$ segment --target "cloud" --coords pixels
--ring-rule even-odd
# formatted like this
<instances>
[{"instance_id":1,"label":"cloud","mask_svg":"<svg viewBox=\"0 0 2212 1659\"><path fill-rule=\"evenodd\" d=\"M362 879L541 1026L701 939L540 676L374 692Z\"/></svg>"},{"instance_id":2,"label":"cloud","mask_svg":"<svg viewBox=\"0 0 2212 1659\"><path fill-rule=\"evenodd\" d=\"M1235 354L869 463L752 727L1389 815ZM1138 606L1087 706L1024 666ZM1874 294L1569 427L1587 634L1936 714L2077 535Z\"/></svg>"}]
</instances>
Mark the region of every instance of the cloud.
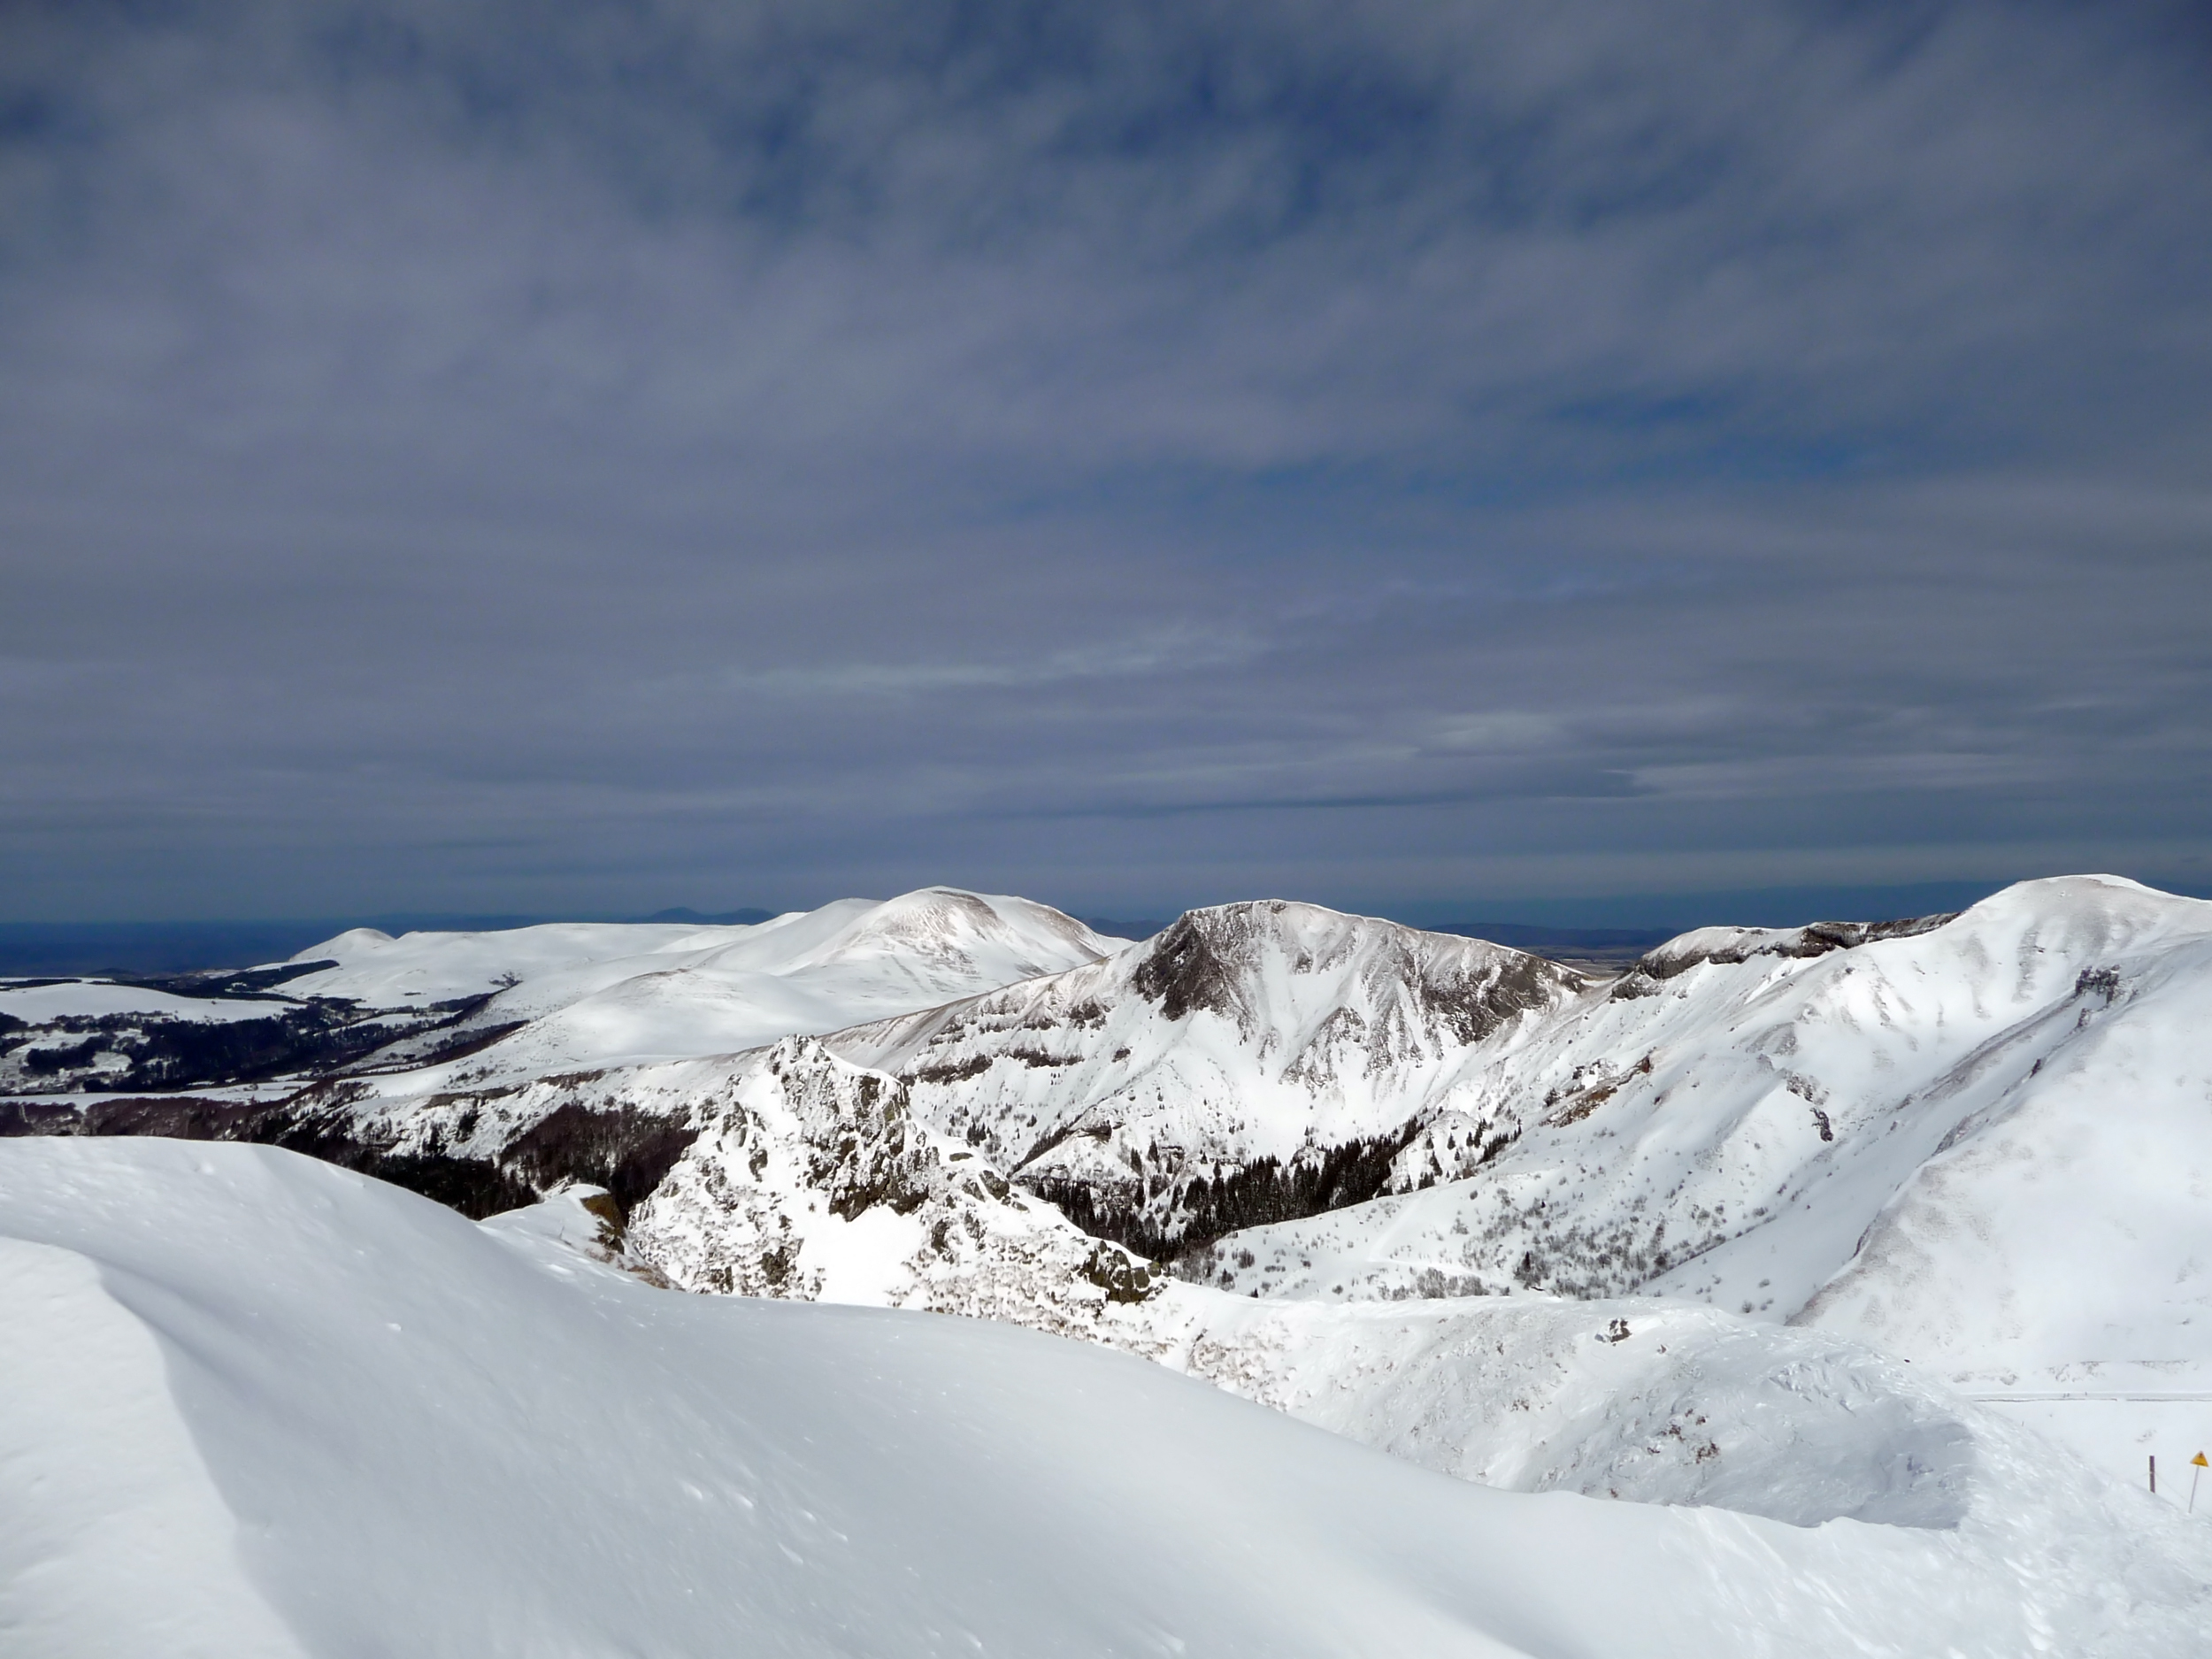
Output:
<instances>
[{"instance_id":1,"label":"cloud","mask_svg":"<svg viewBox=\"0 0 2212 1659\"><path fill-rule=\"evenodd\" d=\"M0 33L0 517L11 620L0 644L0 843L29 915L787 902L934 878L1178 902L1274 870L1352 902L1568 879L1708 879L1719 849L1816 864L1837 845L1950 847L1978 872L2006 845L2171 848L2204 823L2207 568L2212 112L2205 43L2179 10L1993 6L966 6L411 4L14 8Z\"/></svg>"}]
</instances>

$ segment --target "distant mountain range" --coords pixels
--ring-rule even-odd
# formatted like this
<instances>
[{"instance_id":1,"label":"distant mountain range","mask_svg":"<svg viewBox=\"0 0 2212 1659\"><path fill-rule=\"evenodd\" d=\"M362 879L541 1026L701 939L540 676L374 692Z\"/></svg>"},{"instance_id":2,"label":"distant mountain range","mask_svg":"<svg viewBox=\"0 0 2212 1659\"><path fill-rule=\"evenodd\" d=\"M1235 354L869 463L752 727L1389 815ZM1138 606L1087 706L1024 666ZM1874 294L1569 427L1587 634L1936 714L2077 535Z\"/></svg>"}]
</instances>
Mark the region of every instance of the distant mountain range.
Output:
<instances>
[{"instance_id":1,"label":"distant mountain range","mask_svg":"<svg viewBox=\"0 0 2212 1659\"><path fill-rule=\"evenodd\" d=\"M387 933L507 931L572 918L511 914L406 913L346 919L142 923L0 923L0 977L48 974L170 974L280 961L325 939L358 926ZM1589 961L1628 960L1672 935L1668 930L1574 929L1509 923L1470 922L1431 925L1426 931L1481 938L1539 954ZM748 926L772 919L776 912L754 907L710 913L678 906L631 919L642 924ZM1125 941L1147 940L1174 920L1086 918L1085 924L1102 935Z\"/></svg>"},{"instance_id":2,"label":"distant mountain range","mask_svg":"<svg viewBox=\"0 0 2212 1659\"><path fill-rule=\"evenodd\" d=\"M1133 942L1029 901L940 888L749 921L697 917L404 934L360 928L309 942L288 964L248 972L0 987L0 1128L12 1134L165 1134L288 1146L414 1188L476 1217L599 1188L618 1259L683 1287L917 1307L1007 1318L1164 1357L1269 1399L1272 1347L1353 1341L1325 1310L1507 1298L1663 1298L1865 1341L1993 1395L2212 1395L2212 1276L2202 1264L2201 1190L2212 1189L2211 904L2099 876L2022 883L1958 915L1782 929L1702 928L1593 972L1517 948L1539 941L1626 951L1647 934L1494 926L1489 941L1274 900L1196 910Z\"/></svg>"},{"instance_id":3,"label":"distant mountain range","mask_svg":"<svg viewBox=\"0 0 2212 1659\"><path fill-rule=\"evenodd\" d=\"M0 1356L0 1502L42 1564L20 1582L73 1652L166 1652L188 1617L248 1652L266 1582L319 1609L379 1586L342 1631L408 1629L411 1652L480 1621L685 1652L788 1608L795 1633L833 1608L845 1647L936 1652L901 1633L964 1613L984 1584L1090 1582L1136 1538L1156 1551L1092 1601L1061 1586L1005 1629L1005 1651L1095 1651L1096 1620L1156 1594L1127 1651L1177 1651L1190 1608L1255 1598L1198 1651L1664 1652L1690 1604L1701 1653L2193 1655L2212 1613L2212 1533L2133 1489L2149 1455L2177 1474L2212 1425L2212 1287L2202 1217L2212 1179L2212 904L2086 876L2021 884L1953 917L1693 931L1595 972L1489 941L1274 900L1204 908L1130 942L1031 901L939 888L747 922L699 917L322 937L281 964L119 980L52 975L0 987L0 1310L27 1364ZM1279 1580L1344 1558L1361 1538L1358 1632L1317 1632L1330 1595L1288 1617ZM1302 1436L1141 1366L982 1321L1123 1350L1345 1437ZM1440 1586L1494 1567L1456 1632L1516 1606L1509 1645L1431 1628ZM111 1529L145 1515L166 1544L131 1554L132 1595L108 1595ZM711 1545L676 1593L625 1600L642 1563ZM1345 1440L1494 1491L1405 1478ZM951 1600L905 1571L924 1540ZM162 1641L124 1634L139 1606L160 1611ZM1401 1578L1424 1538L1453 1546ZM1571 1642L1528 1633L1571 1612Z\"/></svg>"}]
</instances>

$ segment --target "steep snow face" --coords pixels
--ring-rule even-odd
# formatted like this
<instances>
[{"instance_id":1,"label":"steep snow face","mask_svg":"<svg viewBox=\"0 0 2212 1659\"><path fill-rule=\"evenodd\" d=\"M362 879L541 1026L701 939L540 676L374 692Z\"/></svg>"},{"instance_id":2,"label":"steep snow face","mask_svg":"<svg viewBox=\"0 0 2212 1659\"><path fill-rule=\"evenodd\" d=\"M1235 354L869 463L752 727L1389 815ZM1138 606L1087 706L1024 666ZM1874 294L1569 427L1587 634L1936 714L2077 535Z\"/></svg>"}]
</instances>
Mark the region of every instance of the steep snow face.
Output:
<instances>
[{"instance_id":1,"label":"steep snow face","mask_svg":"<svg viewBox=\"0 0 2212 1659\"><path fill-rule=\"evenodd\" d=\"M541 1227L473 1225L411 1195L269 1148L71 1140L0 1144L0 1318L42 1340L2 1352L0 1594L13 1653L188 1655L729 1654L1622 1655L2192 1655L2203 1632L2202 1534L2148 1513L2056 1539L2075 1552L2048 1575L2055 1517L2034 1509L2027 1533L1994 1541L1961 1526L1792 1525L1729 1513L1498 1492L1437 1476L1125 1358L982 1322L663 1293L567 1251Z\"/></svg>"},{"instance_id":2,"label":"steep snow face","mask_svg":"<svg viewBox=\"0 0 2212 1659\"><path fill-rule=\"evenodd\" d=\"M1471 1054L1508 1052L1541 1019L1582 990L1584 976L1503 947L1275 900L1191 911L1154 940L1099 964L833 1037L838 1053L898 1075L910 1086L916 1112L943 1133L961 1138L1091 1229L1157 1256L1240 1224L1327 1209L1374 1192L1429 1092Z\"/></svg>"},{"instance_id":3,"label":"steep snow face","mask_svg":"<svg viewBox=\"0 0 2212 1659\"><path fill-rule=\"evenodd\" d=\"M302 953L299 962L330 957L341 965L288 982L288 991L389 1006L493 994L468 1025L488 1035L523 1025L467 1063L471 1081L640 1061L727 1053L923 1007L1098 960L1118 946L1056 910L1026 900L934 887L882 902L852 899L749 926L565 925L472 934L416 933L396 940L361 929ZM387 1069L407 1057L396 1049L378 1058Z\"/></svg>"},{"instance_id":4,"label":"steep snow face","mask_svg":"<svg viewBox=\"0 0 2212 1659\"><path fill-rule=\"evenodd\" d=\"M2115 938L2041 1025L1987 1047L1947 1078L1947 1111L1970 1108L1882 1211L1847 1267L1817 1293L1798 1317L1932 1363L1972 1386L1999 1386L2015 1374L2087 1365L2112 1386L2212 1388L2212 916L2204 932L2154 949Z\"/></svg>"},{"instance_id":5,"label":"steep snow face","mask_svg":"<svg viewBox=\"0 0 2212 1659\"><path fill-rule=\"evenodd\" d=\"M1855 1333L1957 1375L2078 1363L2200 1365L2212 1359L2212 1288L2199 1225L2212 1182L2212 1056L2200 1038L2212 1010L2212 905L2094 876L2022 884L1941 925L1806 956L1804 939L1692 936L1499 1061L1479 1058L1398 1171L1402 1181L1455 1156L1440 1127L1514 1138L1463 1179L1335 1214L1225 1239L1207 1271L1224 1287L1306 1297L1543 1285L1586 1294L1647 1288Z\"/></svg>"}]
</instances>

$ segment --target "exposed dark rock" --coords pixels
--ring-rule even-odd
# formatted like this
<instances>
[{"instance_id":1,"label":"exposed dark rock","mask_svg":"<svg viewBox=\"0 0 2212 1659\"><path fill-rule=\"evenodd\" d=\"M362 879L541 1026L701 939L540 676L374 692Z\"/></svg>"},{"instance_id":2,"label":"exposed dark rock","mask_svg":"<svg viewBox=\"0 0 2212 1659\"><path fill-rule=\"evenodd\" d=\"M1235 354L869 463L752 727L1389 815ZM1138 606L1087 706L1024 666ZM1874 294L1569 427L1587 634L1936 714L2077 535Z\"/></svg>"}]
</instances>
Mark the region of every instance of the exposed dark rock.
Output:
<instances>
[{"instance_id":1,"label":"exposed dark rock","mask_svg":"<svg viewBox=\"0 0 2212 1659\"><path fill-rule=\"evenodd\" d=\"M1105 1291L1109 1303L1139 1304L1158 1295L1165 1289L1165 1277L1156 1273L1150 1265L1103 1241L1094 1248L1079 1271L1083 1278Z\"/></svg>"},{"instance_id":2,"label":"exposed dark rock","mask_svg":"<svg viewBox=\"0 0 2212 1659\"><path fill-rule=\"evenodd\" d=\"M1773 938L1753 934L1751 939L1709 949L1677 949L1671 944L1647 954L1611 988L1610 996L1623 1001L1654 995L1659 985L1701 964L1739 964L1762 956L1802 960L1888 939L1908 937L1932 932L1955 918L1958 911L1870 923L1817 922Z\"/></svg>"},{"instance_id":3,"label":"exposed dark rock","mask_svg":"<svg viewBox=\"0 0 2212 1659\"><path fill-rule=\"evenodd\" d=\"M510 1144L500 1156L503 1168L541 1191L572 1179L604 1187L626 1213L657 1187L695 1137L696 1131L673 1121L644 1113L627 1104L609 1111L573 1103L557 1108Z\"/></svg>"},{"instance_id":4,"label":"exposed dark rock","mask_svg":"<svg viewBox=\"0 0 2212 1659\"><path fill-rule=\"evenodd\" d=\"M1132 983L1140 995L1160 1004L1165 1018L1177 1022L1196 1009L1227 1015L1236 1010L1234 972L1210 934L1233 912L1247 907L1239 906L1211 912L1194 911L1185 914L1156 938L1147 956L1134 968Z\"/></svg>"},{"instance_id":5,"label":"exposed dark rock","mask_svg":"<svg viewBox=\"0 0 2212 1659\"><path fill-rule=\"evenodd\" d=\"M1440 982L1413 975L1412 986L1424 1013L1440 1022L1462 1045L1478 1042L1524 1012L1546 1010L1555 1004L1562 981L1582 983L1532 955L1503 956L1489 972L1471 971L1452 980Z\"/></svg>"}]
</instances>

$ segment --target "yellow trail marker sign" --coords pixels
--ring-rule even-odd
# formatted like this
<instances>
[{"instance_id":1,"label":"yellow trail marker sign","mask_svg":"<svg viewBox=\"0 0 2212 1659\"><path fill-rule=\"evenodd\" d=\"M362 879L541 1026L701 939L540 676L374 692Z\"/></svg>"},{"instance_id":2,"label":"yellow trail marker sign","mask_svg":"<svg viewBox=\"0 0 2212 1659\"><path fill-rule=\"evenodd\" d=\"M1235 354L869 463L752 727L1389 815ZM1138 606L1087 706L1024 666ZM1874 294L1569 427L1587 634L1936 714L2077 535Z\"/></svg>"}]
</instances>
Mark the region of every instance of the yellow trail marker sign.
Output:
<instances>
[{"instance_id":1,"label":"yellow trail marker sign","mask_svg":"<svg viewBox=\"0 0 2212 1659\"><path fill-rule=\"evenodd\" d=\"M2212 1463L2208 1463L2205 1452L2200 1451L2191 1461L2195 1467L2212 1467Z\"/></svg>"}]
</instances>

